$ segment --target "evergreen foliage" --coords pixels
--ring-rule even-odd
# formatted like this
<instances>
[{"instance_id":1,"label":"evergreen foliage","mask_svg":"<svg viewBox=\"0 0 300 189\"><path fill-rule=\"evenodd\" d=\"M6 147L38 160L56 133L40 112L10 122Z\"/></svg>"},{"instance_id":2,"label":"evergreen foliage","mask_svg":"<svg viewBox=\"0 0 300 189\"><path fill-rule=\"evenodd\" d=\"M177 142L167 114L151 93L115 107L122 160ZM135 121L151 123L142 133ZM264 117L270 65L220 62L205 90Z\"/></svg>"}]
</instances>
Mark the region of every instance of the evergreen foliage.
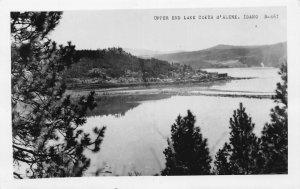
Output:
<instances>
[{"instance_id":1,"label":"evergreen foliage","mask_svg":"<svg viewBox=\"0 0 300 189\"><path fill-rule=\"evenodd\" d=\"M225 143L223 148L218 151L216 155L216 161L214 161L214 173L220 175L231 175L232 173L232 169L231 165L229 161L230 151L231 146L227 143Z\"/></svg>"},{"instance_id":2,"label":"evergreen foliage","mask_svg":"<svg viewBox=\"0 0 300 189\"><path fill-rule=\"evenodd\" d=\"M118 48L114 47L115 48L111 48L100 50L76 50L76 57L79 61L66 72L66 78L88 78L92 76L88 75L89 71L96 68L101 70L108 76L114 78L124 77L128 70L132 72L140 73L142 75L142 79L145 80L150 77L160 77L160 75L167 75L171 71L175 69L172 65L167 62L152 58L148 59L139 58L128 53L118 46Z\"/></svg>"},{"instance_id":3,"label":"evergreen foliage","mask_svg":"<svg viewBox=\"0 0 300 189\"><path fill-rule=\"evenodd\" d=\"M163 175L206 175L210 174L210 170L211 168L210 164L212 160L209 154L209 150L207 146L207 139L203 138L203 137L200 131L200 128L195 126L195 116L188 110L186 117L178 116L175 123L172 125L171 132L171 140L168 140L168 147L164 151L166 158L166 165L165 169L160 173Z\"/></svg>"},{"instance_id":4,"label":"evergreen foliage","mask_svg":"<svg viewBox=\"0 0 300 189\"><path fill-rule=\"evenodd\" d=\"M93 91L88 96L79 98L77 102L73 102L70 96L65 95L65 84L62 79L65 69L70 67L74 63L75 51L75 46L69 42L67 46L57 46L55 42L49 39L48 35L58 24L63 12L11 12L11 47L12 55L11 59L12 105L12 122L13 144L14 174L15 178L33 178L79 176L88 168L90 161L84 154L84 150L88 149L94 152L99 151L101 143L103 139L105 127L94 129L95 136L95 140L92 140L90 134L83 131L81 127L86 121L86 110L92 110L96 105ZM21 170L26 167L25 173Z\"/></svg>"},{"instance_id":5,"label":"evergreen foliage","mask_svg":"<svg viewBox=\"0 0 300 189\"><path fill-rule=\"evenodd\" d=\"M263 173L270 174L274 173L278 174L282 173L287 174L288 172L288 117L287 110L288 106L287 101L288 97L287 73L287 63L285 62L281 67L279 73L282 79L282 83L277 83L276 95L274 96L274 100L277 104L271 111L271 123L267 123L264 127L262 133L262 151L264 155L265 163L263 169Z\"/></svg>"},{"instance_id":6,"label":"evergreen foliage","mask_svg":"<svg viewBox=\"0 0 300 189\"><path fill-rule=\"evenodd\" d=\"M254 126L251 119L245 111L245 109L241 102L239 109L235 110L232 118L230 118L230 142L225 144L222 149L219 150L216 156L215 165L215 174L257 174L260 172L259 167L262 162L261 153L259 153L259 147L260 141L253 132Z\"/></svg>"}]
</instances>

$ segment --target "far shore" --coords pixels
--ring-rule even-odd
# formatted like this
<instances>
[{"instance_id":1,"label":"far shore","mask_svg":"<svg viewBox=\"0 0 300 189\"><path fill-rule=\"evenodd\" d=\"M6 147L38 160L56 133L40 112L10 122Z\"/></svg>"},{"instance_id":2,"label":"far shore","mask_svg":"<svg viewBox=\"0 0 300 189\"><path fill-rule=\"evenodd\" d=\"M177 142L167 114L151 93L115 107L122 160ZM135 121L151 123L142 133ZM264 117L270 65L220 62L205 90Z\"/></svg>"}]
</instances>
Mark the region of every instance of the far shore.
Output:
<instances>
[{"instance_id":1,"label":"far shore","mask_svg":"<svg viewBox=\"0 0 300 189\"><path fill-rule=\"evenodd\" d=\"M262 92L240 91L221 90L215 89L209 89L210 86L216 85L220 85L224 84L229 81L233 80L242 79L253 79L251 78L235 78L231 77L229 78L216 80L212 81L204 82L189 82L175 83L177 84L172 83L159 85L158 84L154 85L145 85L129 86L109 88L100 88L88 89L81 88L79 89L67 90L67 95L71 95L74 99L83 95L87 95L91 91L95 91L95 99L100 98L104 96L107 97L111 96L115 96L146 95L157 95L162 94L169 95L192 96L208 96L240 98L246 98L267 99L271 99L274 93Z\"/></svg>"},{"instance_id":2,"label":"far shore","mask_svg":"<svg viewBox=\"0 0 300 189\"><path fill-rule=\"evenodd\" d=\"M136 89L137 88L142 88L155 86L156 87L160 87L184 85L196 84L201 85L210 85L217 82L221 82L235 80L249 79L253 79L256 77L232 77L228 76L226 77L208 78L204 78L199 80L191 79L184 80L178 81L180 80L168 82L144 82L124 83L111 83L107 82L99 83L73 83L67 84L67 88L70 90L78 91L85 90L97 90L101 89L106 90L106 89L110 90L111 89L130 88Z\"/></svg>"}]
</instances>

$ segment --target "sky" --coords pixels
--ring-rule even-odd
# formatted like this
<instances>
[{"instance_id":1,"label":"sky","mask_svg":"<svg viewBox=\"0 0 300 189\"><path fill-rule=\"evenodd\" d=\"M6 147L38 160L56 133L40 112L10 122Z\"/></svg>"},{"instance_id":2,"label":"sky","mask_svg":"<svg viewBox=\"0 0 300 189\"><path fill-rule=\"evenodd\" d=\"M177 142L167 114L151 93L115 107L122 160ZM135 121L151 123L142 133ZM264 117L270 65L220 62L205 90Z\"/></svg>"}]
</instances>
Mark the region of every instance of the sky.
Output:
<instances>
[{"instance_id":1,"label":"sky","mask_svg":"<svg viewBox=\"0 0 300 189\"><path fill-rule=\"evenodd\" d=\"M272 44L286 41L286 11L285 7L267 7L259 8L256 7L252 8L233 8L193 9L167 9L123 10L106 10L84 11L65 11L59 24L51 34L51 38L60 44L66 44L67 40L75 44L77 49L101 49L111 47L117 47L161 51L189 51L205 49L219 44L234 45L257 45ZM223 16L232 15L236 15L241 19L215 19L219 15ZM257 15L258 19L244 19L244 15ZM168 16L168 20L156 20L154 16ZM201 16L207 15L212 15L214 19L197 19ZM273 15L277 15L275 19L264 19L265 15ZM195 16L196 20L184 20L184 16ZM180 16L180 20L172 20L172 16Z\"/></svg>"}]
</instances>

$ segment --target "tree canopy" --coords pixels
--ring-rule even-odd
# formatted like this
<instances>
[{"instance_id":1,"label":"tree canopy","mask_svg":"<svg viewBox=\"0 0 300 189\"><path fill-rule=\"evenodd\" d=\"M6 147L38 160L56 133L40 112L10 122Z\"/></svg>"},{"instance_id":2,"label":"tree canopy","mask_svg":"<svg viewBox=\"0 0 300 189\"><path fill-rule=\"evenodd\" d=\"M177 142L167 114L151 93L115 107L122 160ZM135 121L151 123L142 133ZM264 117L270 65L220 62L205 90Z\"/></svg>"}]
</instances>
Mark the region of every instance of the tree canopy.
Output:
<instances>
[{"instance_id":1,"label":"tree canopy","mask_svg":"<svg viewBox=\"0 0 300 189\"><path fill-rule=\"evenodd\" d=\"M266 123L262 131L262 136L258 139L253 132L254 124L252 124L251 119L245 112L245 108L240 105L240 108L234 112L233 118L230 119L230 142L225 144L223 148L219 150L216 156L215 167L215 174L288 174L288 116L287 112L288 104L287 105L288 100L287 67L286 61L281 67L279 73L281 76L282 82L277 84L276 93L273 98L275 103L278 103L275 107L271 109L271 123Z\"/></svg>"},{"instance_id":2,"label":"tree canopy","mask_svg":"<svg viewBox=\"0 0 300 189\"><path fill-rule=\"evenodd\" d=\"M11 50L12 54L11 58L12 106L12 123L13 143L14 173L16 178L62 177L65 176L81 176L90 164L90 160L84 155L84 150L88 149L94 152L99 151L101 143L103 139L105 127L94 129L95 136L93 141L89 133L85 133L81 127L86 121L86 112L88 109L92 110L96 105L93 91L87 96L80 97L76 102L70 97L64 94L66 89L62 77L66 69L74 63L75 47L70 41L66 46L60 45L59 47L55 42L48 38L48 34L57 26L63 12L11 12Z\"/></svg>"},{"instance_id":3,"label":"tree canopy","mask_svg":"<svg viewBox=\"0 0 300 189\"><path fill-rule=\"evenodd\" d=\"M282 83L277 83L277 87L275 97L274 95L274 100L277 104L271 111L271 123L267 123L264 127L262 133L262 151L264 155L266 161L262 171L265 173L288 173L288 114L287 110L288 106L288 92L287 75L288 77L287 70L287 63L285 62L281 67L279 73L281 75Z\"/></svg>"},{"instance_id":4,"label":"tree canopy","mask_svg":"<svg viewBox=\"0 0 300 189\"><path fill-rule=\"evenodd\" d=\"M259 173L259 166L262 162L261 154L259 152L259 147L260 141L258 137L253 133L254 125L252 122L252 120L245 111L245 109L240 102L240 107L234 111L233 116L230 120L230 134L229 143L225 143L222 149L219 150L216 156L215 167L215 174L255 174Z\"/></svg>"},{"instance_id":5,"label":"tree canopy","mask_svg":"<svg viewBox=\"0 0 300 189\"><path fill-rule=\"evenodd\" d=\"M168 147L164 151L166 158L166 165L165 169L160 173L163 175L209 175L211 167L210 164L212 160L209 154L209 150L207 144L207 139L203 137L200 131L200 128L195 126L195 116L188 110L186 118L179 115L174 123L171 128L171 140L168 140Z\"/></svg>"},{"instance_id":6,"label":"tree canopy","mask_svg":"<svg viewBox=\"0 0 300 189\"><path fill-rule=\"evenodd\" d=\"M79 61L66 72L66 78L85 78L94 77L93 75L89 75L90 70L95 69L101 69L105 75L113 78L117 78L126 76L126 72L129 71L138 73L142 73L142 77L160 77L160 75L167 75L176 68L166 61L164 61L152 58L150 59L145 59L134 56L124 51L122 48L118 47L119 48L113 47L115 48L111 48L100 50L76 50L76 57Z\"/></svg>"}]
</instances>

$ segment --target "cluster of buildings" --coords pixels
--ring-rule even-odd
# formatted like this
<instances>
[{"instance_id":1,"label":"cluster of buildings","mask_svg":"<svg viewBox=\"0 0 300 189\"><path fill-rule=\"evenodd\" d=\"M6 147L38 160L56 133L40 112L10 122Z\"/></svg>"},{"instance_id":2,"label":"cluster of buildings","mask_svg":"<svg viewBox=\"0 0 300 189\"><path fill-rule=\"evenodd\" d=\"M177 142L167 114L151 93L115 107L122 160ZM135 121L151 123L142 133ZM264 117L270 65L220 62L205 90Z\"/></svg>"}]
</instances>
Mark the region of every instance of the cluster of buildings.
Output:
<instances>
[{"instance_id":1,"label":"cluster of buildings","mask_svg":"<svg viewBox=\"0 0 300 189\"><path fill-rule=\"evenodd\" d=\"M72 82L78 83L82 83L90 84L99 83L120 84L120 83L124 84L129 83L127 84L134 83L142 83L146 82L151 83L168 83L184 81L200 81L204 80L217 79L226 78L228 74L220 74L217 72L209 72L200 70L195 70L188 67L187 68L175 69L166 74L160 74L155 77L151 76L147 76L147 72L143 73L140 71L137 72L129 70L126 70L125 74L117 78L114 78L107 75L103 69L95 68L89 71L88 78L74 78Z\"/></svg>"}]
</instances>

